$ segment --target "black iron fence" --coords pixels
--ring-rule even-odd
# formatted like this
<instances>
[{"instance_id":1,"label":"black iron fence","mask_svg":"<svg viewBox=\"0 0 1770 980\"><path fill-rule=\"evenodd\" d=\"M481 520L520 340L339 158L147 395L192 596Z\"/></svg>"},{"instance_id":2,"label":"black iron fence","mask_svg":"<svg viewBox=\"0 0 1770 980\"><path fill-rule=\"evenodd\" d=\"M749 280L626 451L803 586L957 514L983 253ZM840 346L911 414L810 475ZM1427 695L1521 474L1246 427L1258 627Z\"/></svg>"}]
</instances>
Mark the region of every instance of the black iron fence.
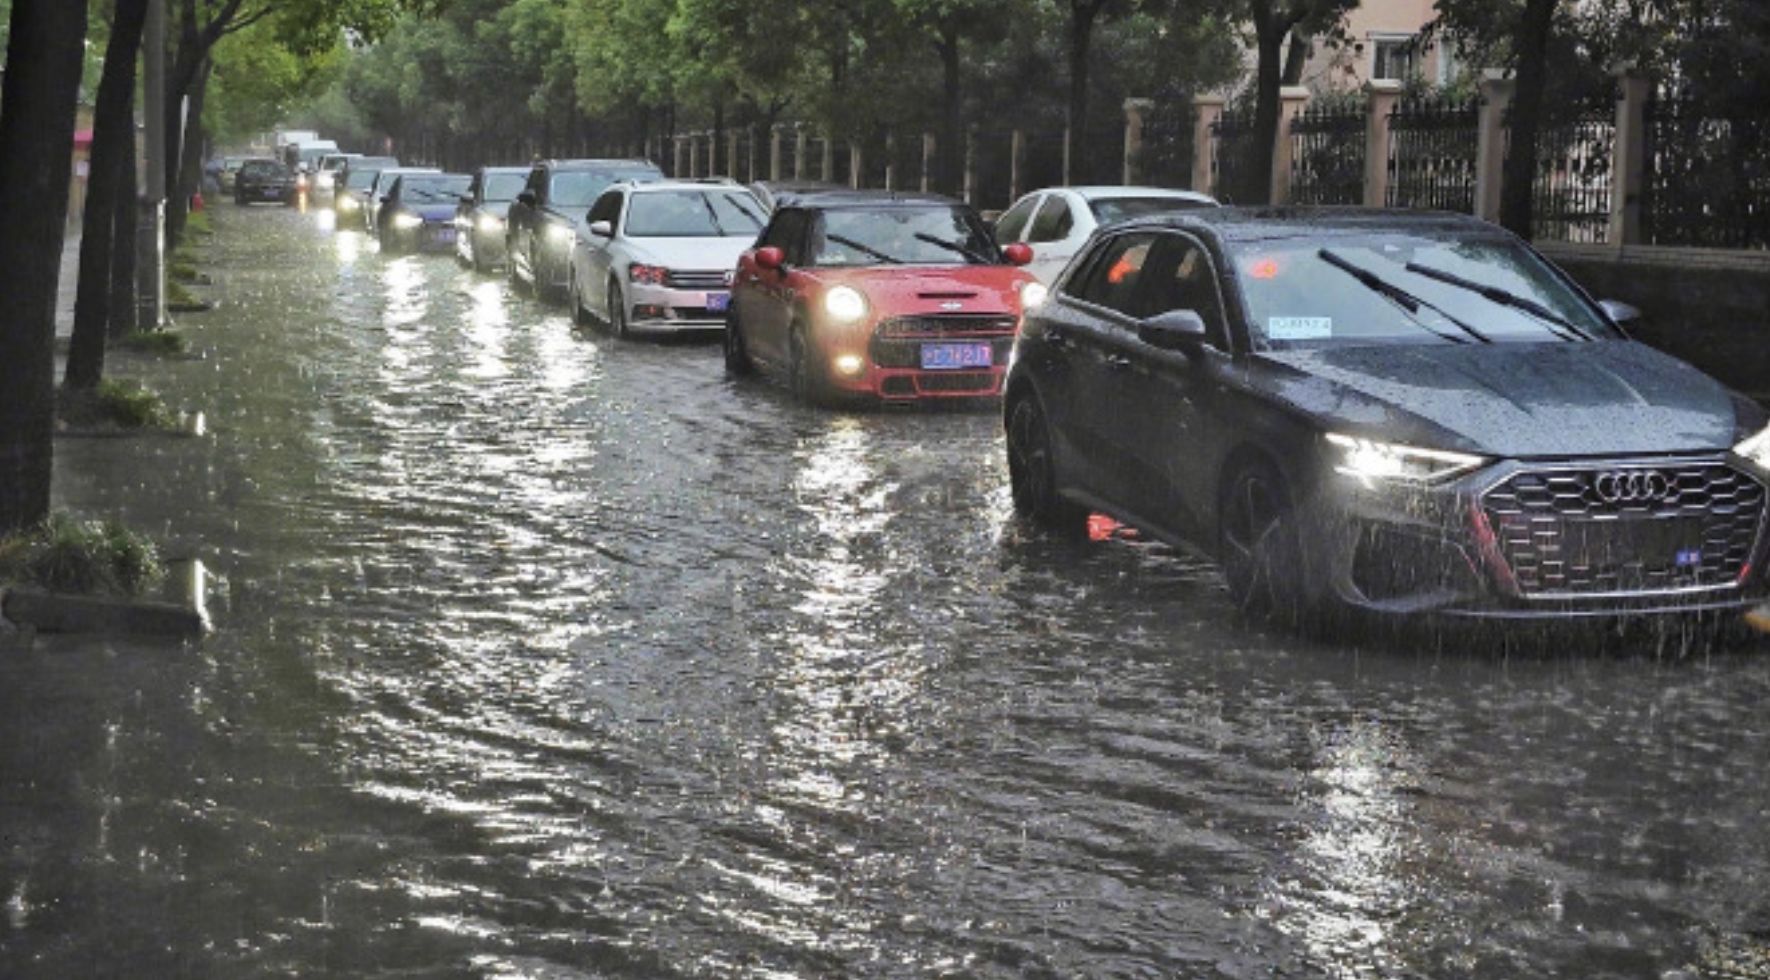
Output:
<instances>
[{"instance_id":1,"label":"black iron fence","mask_svg":"<svg viewBox=\"0 0 1770 980\"><path fill-rule=\"evenodd\" d=\"M1389 176L1386 203L1389 207L1419 208L1471 213L1474 207L1477 167L1479 104L1477 100L1420 99L1398 102L1390 117Z\"/></svg>"},{"instance_id":2,"label":"black iron fence","mask_svg":"<svg viewBox=\"0 0 1770 980\"><path fill-rule=\"evenodd\" d=\"M1362 204L1365 172L1367 112L1363 104L1349 103L1341 106L1306 109L1293 120L1291 130L1292 145L1290 199L1297 204L1330 205L1353 205Z\"/></svg>"},{"instance_id":3,"label":"black iron fence","mask_svg":"<svg viewBox=\"0 0 1770 980\"><path fill-rule=\"evenodd\" d=\"M1614 93L1605 91L1586 99L1548 105L1545 121L1539 130L1533 193L1533 238L1584 243L1603 243L1607 238L1611 208L1616 107Z\"/></svg>"},{"instance_id":4,"label":"black iron fence","mask_svg":"<svg viewBox=\"0 0 1770 980\"><path fill-rule=\"evenodd\" d=\"M1157 186L1187 188L1191 186L1194 155L1195 110L1189 98L1158 99L1144 114L1140 160L1135 161L1143 182Z\"/></svg>"},{"instance_id":5,"label":"black iron fence","mask_svg":"<svg viewBox=\"0 0 1770 980\"><path fill-rule=\"evenodd\" d=\"M1250 177L1257 148L1254 136L1253 113L1248 111L1232 110L1225 112L1212 126L1211 193L1224 203L1237 203L1237 198L1259 197L1257 189L1249 187Z\"/></svg>"},{"instance_id":6,"label":"black iron fence","mask_svg":"<svg viewBox=\"0 0 1770 980\"><path fill-rule=\"evenodd\" d=\"M1646 148L1641 209L1642 239L1648 244L1751 249L1770 249L1770 103L1735 107L1716 113L1676 88L1664 87L1653 94L1646 107Z\"/></svg>"}]
</instances>

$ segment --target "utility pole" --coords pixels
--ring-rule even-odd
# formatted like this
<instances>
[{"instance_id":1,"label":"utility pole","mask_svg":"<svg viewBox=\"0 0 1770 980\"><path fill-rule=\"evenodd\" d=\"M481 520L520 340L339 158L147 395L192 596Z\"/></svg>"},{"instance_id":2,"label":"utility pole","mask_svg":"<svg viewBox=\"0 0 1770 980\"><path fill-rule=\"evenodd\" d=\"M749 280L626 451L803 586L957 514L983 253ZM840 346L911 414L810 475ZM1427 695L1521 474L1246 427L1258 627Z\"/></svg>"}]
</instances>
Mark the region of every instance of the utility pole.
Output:
<instances>
[{"instance_id":1,"label":"utility pole","mask_svg":"<svg viewBox=\"0 0 1770 980\"><path fill-rule=\"evenodd\" d=\"M145 123L146 188L139 225L138 320L144 330L165 325L165 221L167 158L167 134L165 130L166 52L166 17L165 0L149 0L143 36L144 82L143 116Z\"/></svg>"}]
</instances>

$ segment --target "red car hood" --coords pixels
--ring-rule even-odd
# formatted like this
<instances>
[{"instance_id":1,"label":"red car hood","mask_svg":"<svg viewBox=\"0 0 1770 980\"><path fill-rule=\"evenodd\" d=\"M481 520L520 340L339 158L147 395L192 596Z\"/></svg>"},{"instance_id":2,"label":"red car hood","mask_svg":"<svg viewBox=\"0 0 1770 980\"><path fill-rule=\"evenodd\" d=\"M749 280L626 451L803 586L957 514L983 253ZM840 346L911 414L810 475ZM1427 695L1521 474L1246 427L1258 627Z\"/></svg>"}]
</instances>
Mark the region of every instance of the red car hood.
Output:
<instances>
[{"instance_id":1,"label":"red car hood","mask_svg":"<svg viewBox=\"0 0 1770 980\"><path fill-rule=\"evenodd\" d=\"M875 310L892 315L986 313L1018 314L1020 310L1018 295L1022 284L1034 280L1032 275L1017 266L980 266L942 267L919 266L842 269L819 269L817 277L826 289L838 285L848 285L864 293Z\"/></svg>"}]
</instances>

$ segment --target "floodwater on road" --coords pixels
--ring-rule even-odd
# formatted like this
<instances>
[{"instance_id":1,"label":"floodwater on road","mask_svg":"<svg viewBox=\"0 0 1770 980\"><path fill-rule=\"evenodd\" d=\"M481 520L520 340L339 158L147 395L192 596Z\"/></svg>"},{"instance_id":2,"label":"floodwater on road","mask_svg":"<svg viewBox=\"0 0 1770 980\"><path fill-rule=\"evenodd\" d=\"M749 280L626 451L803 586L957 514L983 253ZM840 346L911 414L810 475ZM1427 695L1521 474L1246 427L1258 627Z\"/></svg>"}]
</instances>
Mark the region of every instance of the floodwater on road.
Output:
<instances>
[{"instance_id":1,"label":"floodwater on road","mask_svg":"<svg viewBox=\"0 0 1770 980\"><path fill-rule=\"evenodd\" d=\"M112 361L210 420L208 437L59 440L58 502L200 550L214 573L215 634L190 648L51 639L0 657L0 970L6 976L978 977L1770 977L1770 662L1762 648L1679 657L1648 640L1524 656L1418 640L1333 648L1237 624L1210 565L1134 541L1057 542L1012 520L998 416L989 411L844 413L808 410L767 384L726 380L716 343L617 342L442 256L383 258L365 238L292 211L227 209L203 258L224 306L181 322L195 357Z\"/></svg>"}]
</instances>

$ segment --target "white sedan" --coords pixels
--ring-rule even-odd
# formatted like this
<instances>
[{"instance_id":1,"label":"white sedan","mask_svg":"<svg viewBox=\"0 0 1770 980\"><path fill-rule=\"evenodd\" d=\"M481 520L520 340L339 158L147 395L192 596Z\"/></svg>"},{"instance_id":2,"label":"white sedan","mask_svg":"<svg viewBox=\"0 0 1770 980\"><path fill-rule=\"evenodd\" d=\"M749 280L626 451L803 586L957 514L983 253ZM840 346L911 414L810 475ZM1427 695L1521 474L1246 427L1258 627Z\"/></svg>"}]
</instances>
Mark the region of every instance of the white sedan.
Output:
<instances>
[{"instance_id":1,"label":"white sedan","mask_svg":"<svg viewBox=\"0 0 1770 980\"><path fill-rule=\"evenodd\" d=\"M766 212L753 193L738 185L681 181L649 183L624 181L611 186L597 199L578 228L571 259L569 299L576 321L602 320L618 337L636 331L659 332L724 328L733 272L741 253L752 245L766 221Z\"/></svg>"},{"instance_id":2,"label":"white sedan","mask_svg":"<svg viewBox=\"0 0 1770 980\"><path fill-rule=\"evenodd\" d=\"M1025 268L1048 286L1099 226L1134 217L1182 209L1216 206L1218 202L1208 195L1196 192L1147 187L1103 186L1083 186L1045 189L1028 193L1015 202L995 223L995 233L1000 246L1022 241L1033 249L1033 261Z\"/></svg>"}]
</instances>

